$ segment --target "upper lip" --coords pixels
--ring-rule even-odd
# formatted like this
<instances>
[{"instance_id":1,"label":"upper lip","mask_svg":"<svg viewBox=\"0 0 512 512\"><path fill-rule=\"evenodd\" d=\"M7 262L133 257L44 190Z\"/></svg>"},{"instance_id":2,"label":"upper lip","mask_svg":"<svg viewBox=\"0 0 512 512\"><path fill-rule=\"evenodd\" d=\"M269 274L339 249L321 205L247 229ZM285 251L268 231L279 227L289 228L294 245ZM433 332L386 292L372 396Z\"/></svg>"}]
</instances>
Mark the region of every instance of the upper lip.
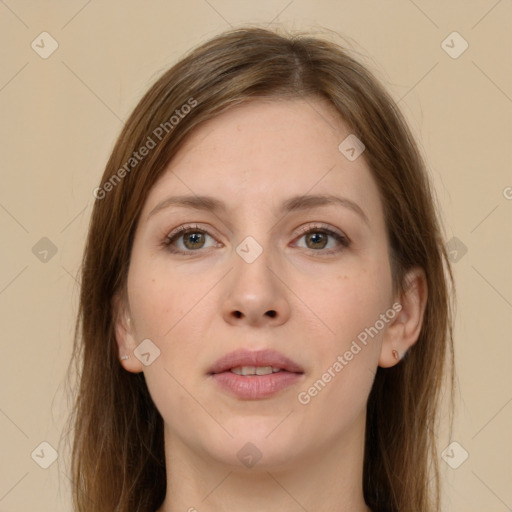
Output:
<instances>
[{"instance_id":1,"label":"upper lip","mask_svg":"<svg viewBox=\"0 0 512 512\"><path fill-rule=\"evenodd\" d=\"M214 374L221 373L237 367L248 366L262 367L269 366L296 373L304 373L300 365L277 351L269 349L255 351L251 351L244 349L239 349L225 355L216 361L213 366L209 369L208 374Z\"/></svg>"}]
</instances>

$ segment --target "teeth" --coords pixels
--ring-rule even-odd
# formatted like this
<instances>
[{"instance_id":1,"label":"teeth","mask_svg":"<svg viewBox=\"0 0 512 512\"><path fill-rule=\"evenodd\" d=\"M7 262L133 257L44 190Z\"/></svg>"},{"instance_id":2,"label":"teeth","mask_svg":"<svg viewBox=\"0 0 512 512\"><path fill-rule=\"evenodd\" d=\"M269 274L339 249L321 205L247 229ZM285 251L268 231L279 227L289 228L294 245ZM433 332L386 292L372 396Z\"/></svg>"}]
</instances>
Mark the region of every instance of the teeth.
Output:
<instances>
[{"instance_id":1,"label":"teeth","mask_svg":"<svg viewBox=\"0 0 512 512\"><path fill-rule=\"evenodd\" d=\"M281 368L275 368L271 366L260 367L252 366L244 366L242 367L236 367L231 369L230 371L238 375L246 376L257 375L267 375L273 373L279 372Z\"/></svg>"},{"instance_id":2,"label":"teeth","mask_svg":"<svg viewBox=\"0 0 512 512\"><path fill-rule=\"evenodd\" d=\"M257 367L256 370L256 374L259 375L265 375L270 374L273 372L273 368L271 366L268 366L264 367Z\"/></svg>"}]
</instances>

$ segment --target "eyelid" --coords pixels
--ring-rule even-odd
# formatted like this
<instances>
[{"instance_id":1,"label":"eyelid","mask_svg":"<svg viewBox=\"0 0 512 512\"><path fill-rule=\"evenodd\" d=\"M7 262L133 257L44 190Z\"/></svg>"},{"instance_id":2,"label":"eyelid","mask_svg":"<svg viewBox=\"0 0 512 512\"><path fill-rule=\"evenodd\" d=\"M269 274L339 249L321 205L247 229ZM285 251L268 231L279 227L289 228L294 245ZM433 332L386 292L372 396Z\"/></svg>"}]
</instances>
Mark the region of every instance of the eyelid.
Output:
<instances>
[{"instance_id":1,"label":"eyelid","mask_svg":"<svg viewBox=\"0 0 512 512\"><path fill-rule=\"evenodd\" d=\"M298 230L299 236L309 232L314 229L323 230L330 232L337 235L345 240L350 243L351 241L347 235L343 232L338 229L331 226L327 224L317 222L313 222L313 224L308 224L301 226Z\"/></svg>"},{"instance_id":2,"label":"eyelid","mask_svg":"<svg viewBox=\"0 0 512 512\"><path fill-rule=\"evenodd\" d=\"M212 236L209 231L210 228L206 229L201 227L198 223L193 223L189 224L185 224L178 227L173 230L165 237L169 239L172 238L176 235L182 233L188 232L189 231L193 231L197 230L198 231L204 232L210 236Z\"/></svg>"}]
</instances>

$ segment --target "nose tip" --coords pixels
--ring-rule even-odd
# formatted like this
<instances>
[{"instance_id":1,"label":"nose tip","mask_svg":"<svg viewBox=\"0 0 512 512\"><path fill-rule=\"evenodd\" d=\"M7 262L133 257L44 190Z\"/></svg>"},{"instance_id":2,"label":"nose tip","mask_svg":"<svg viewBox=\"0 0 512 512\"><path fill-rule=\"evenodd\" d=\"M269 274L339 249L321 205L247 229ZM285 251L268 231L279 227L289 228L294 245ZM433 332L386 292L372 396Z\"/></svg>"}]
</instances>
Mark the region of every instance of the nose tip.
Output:
<instances>
[{"instance_id":1,"label":"nose tip","mask_svg":"<svg viewBox=\"0 0 512 512\"><path fill-rule=\"evenodd\" d=\"M286 321L290 313L290 307L285 287L272 268L272 263L269 259L269 252L264 252L252 262L247 261L242 257L237 262L236 269L231 275L229 280L225 282L225 300L222 308L224 317L227 322L240 324L247 323L253 326L262 325L266 322L270 322L275 326Z\"/></svg>"}]
</instances>

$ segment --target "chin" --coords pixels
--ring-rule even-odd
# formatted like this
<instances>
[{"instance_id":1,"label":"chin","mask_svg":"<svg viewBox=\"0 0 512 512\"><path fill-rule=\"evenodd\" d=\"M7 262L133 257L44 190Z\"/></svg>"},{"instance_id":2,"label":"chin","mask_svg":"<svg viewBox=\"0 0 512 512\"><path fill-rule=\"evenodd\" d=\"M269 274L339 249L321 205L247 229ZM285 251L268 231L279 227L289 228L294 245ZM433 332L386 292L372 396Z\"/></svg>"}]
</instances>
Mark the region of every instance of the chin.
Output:
<instances>
[{"instance_id":1,"label":"chin","mask_svg":"<svg viewBox=\"0 0 512 512\"><path fill-rule=\"evenodd\" d=\"M204 447L216 462L230 466L234 470L272 470L285 469L293 464L300 452L300 444L304 443L304 439L291 424L286 428L284 424L287 420L279 425L285 416L277 418L273 417L265 417L261 418L249 417L237 418L226 423L226 427L233 437L228 438L223 434L203 438L214 441Z\"/></svg>"},{"instance_id":2,"label":"chin","mask_svg":"<svg viewBox=\"0 0 512 512\"><path fill-rule=\"evenodd\" d=\"M238 442L234 440L227 446L221 447L209 447L210 451L210 456L218 463L227 466L231 471L240 472L244 472L251 471L252 473L272 471L283 471L296 467L296 461L299 453L296 443L283 444L259 441L260 440Z\"/></svg>"}]
</instances>

